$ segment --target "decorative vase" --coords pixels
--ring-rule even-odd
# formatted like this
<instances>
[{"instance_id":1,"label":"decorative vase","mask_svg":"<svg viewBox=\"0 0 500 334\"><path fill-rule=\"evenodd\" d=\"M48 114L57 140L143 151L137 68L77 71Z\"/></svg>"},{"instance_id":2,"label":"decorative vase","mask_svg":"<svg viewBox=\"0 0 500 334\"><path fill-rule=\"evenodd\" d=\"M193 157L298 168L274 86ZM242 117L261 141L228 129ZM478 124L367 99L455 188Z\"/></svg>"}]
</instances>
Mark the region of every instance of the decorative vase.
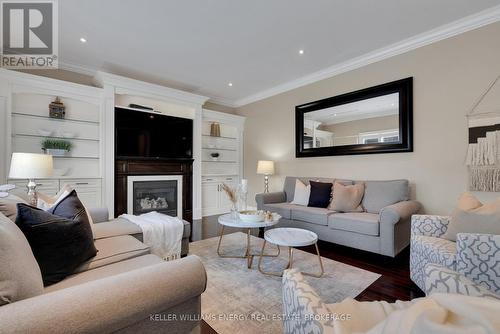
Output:
<instances>
[{"instance_id":1,"label":"decorative vase","mask_svg":"<svg viewBox=\"0 0 500 334\"><path fill-rule=\"evenodd\" d=\"M230 215L232 219L238 219L238 214L237 203L233 202L232 202L231 208Z\"/></svg>"},{"instance_id":2,"label":"decorative vase","mask_svg":"<svg viewBox=\"0 0 500 334\"><path fill-rule=\"evenodd\" d=\"M219 137L221 136L220 129L220 124L218 123L212 123L211 126L210 131L210 135L214 137Z\"/></svg>"}]
</instances>

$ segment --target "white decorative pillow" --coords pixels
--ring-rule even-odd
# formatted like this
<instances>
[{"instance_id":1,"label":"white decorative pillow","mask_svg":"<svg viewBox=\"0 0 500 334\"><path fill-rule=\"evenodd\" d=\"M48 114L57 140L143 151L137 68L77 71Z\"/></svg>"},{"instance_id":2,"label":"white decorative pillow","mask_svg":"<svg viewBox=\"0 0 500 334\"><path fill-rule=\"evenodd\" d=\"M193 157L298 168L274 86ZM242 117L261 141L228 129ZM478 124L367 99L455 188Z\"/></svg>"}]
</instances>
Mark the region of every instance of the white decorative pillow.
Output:
<instances>
[{"instance_id":1,"label":"white decorative pillow","mask_svg":"<svg viewBox=\"0 0 500 334\"><path fill-rule=\"evenodd\" d=\"M49 210L60 202L64 199L70 194L73 189L66 185L54 196L50 196L46 194L41 192L37 192L37 208L47 211Z\"/></svg>"},{"instance_id":2,"label":"white decorative pillow","mask_svg":"<svg viewBox=\"0 0 500 334\"><path fill-rule=\"evenodd\" d=\"M294 198L291 204L301 205L303 206L307 206L309 202L310 193L311 189L310 185L306 186L303 182L298 179L296 179Z\"/></svg>"},{"instance_id":3,"label":"white decorative pillow","mask_svg":"<svg viewBox=\"0 0 500 334\"><path fill-rule=\"evenodd\" d=\"M38 201L37 202L37 207L45 211L49 210L60 202L68 196L74 189L68 185L64 185L58 193L53 197L43 193L37 192ZM90 224L92 228L94 223L88 209L84 205L88 218Z\"/></svg>"}]
</instances>

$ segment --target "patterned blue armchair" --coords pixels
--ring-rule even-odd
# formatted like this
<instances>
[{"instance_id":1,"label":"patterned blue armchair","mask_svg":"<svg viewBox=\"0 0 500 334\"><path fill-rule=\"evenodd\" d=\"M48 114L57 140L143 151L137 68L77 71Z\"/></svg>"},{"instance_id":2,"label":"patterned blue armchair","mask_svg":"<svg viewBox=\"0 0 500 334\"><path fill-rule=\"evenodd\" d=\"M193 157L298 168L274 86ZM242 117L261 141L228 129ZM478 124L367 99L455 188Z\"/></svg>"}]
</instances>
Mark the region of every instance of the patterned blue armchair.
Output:
<instances>
[{"instance_id":1,"label":"patterned blue armchair","mask_svg":"<svg viewBox=\"0 0 500 334\"><path fill-rule=\"evenodd\" d=\"M479 296L498 296L500 292L500 235L461 233L457 234L457 241L455 242L440 238L445 234L451 217L443 216L421 215L413 215L411 225L410 258L410 277L425 293L443 292L458 293Z\"/></svg>"}]
</instances>

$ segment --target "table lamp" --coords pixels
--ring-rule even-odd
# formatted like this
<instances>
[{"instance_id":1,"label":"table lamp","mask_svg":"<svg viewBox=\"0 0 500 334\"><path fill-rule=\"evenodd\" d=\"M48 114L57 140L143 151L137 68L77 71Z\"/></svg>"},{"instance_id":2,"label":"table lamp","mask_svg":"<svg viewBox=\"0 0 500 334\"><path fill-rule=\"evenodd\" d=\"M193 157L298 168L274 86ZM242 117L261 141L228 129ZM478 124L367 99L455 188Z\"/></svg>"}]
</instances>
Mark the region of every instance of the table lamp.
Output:
<instances>
[{"instance_id":1,"label":"table lamp","mask_svg":"<svg viewBox=\"0 0 500 334\"><path fill-rule=\"evenodd\" d=\"M274 169L274 163L275 162L271 161L259 160L257 166L257 174L259 174L264 175L264 179L265 185L264 192L267 193L269 192L269 175L273 175L275 170Z\"/></svg>"},{"instance_id":2,"label":"table lamp","mask_svg":"<svg viewBox=\"0 0 500 334\"><path fill-rule=\"evenodd\" d=\"M29 180L27 185L30 204L36 206L37 202L36 186L35 179L51 177L53 169L53 159L51 155L30 153L13 153L11 161L9 177L11 179L27 179Z\"/></svg>"}]
</instances>

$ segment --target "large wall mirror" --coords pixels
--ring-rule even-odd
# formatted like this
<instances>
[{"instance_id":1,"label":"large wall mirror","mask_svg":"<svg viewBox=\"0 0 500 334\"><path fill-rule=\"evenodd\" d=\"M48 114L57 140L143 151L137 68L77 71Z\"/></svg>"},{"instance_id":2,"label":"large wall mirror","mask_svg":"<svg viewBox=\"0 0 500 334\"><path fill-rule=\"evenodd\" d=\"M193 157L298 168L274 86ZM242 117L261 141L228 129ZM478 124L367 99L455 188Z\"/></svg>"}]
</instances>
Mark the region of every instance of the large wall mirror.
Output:
<instances>
[{"instance_id":1,"label":"large wall mirror","mask_svg":"<svg viewBox=\"0 0 500 334\"><path fill-rule=\"evenodd\" d=\"M379 153L408 152L413 151L412 138L413 134L412 111L412 78L404 79L325 99L301 105L296 107L296 157L303 157Z\"/></svg>"}]
</instances>

